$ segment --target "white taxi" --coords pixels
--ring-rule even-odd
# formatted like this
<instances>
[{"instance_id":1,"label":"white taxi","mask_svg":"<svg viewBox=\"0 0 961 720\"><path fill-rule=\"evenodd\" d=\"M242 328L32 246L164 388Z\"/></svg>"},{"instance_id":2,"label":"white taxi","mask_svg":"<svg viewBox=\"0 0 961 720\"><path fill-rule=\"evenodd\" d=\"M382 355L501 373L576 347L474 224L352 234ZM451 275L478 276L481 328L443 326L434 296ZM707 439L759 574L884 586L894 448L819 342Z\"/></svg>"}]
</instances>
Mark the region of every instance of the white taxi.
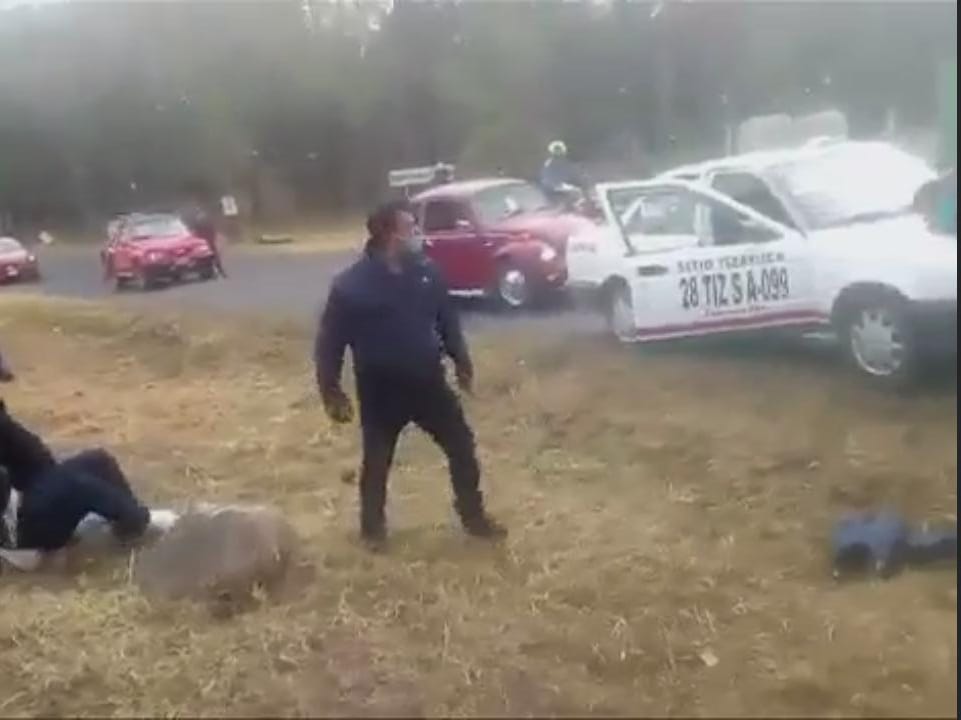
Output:
<instances>
[{"instance_id":1,"label":"white taxi","mask_svg":"<svg viewBox=\"0 0 961 720\"><path fill-rule=\"evenodd\" d=\"M932 352L957 352L957 237L934 234L910 208L916 189L935 174L924 162L885 143L844 141L790 151L757 153L685 167L648 181L610 183L599 186L598 193L606 223L570 238L566 249L571 287L593 289L601 300L611 332L622 342L644 342L769 328L834 329L854 367L867 376L895 386L914 378L919 362Z\"/></svg>"}]
</instances>

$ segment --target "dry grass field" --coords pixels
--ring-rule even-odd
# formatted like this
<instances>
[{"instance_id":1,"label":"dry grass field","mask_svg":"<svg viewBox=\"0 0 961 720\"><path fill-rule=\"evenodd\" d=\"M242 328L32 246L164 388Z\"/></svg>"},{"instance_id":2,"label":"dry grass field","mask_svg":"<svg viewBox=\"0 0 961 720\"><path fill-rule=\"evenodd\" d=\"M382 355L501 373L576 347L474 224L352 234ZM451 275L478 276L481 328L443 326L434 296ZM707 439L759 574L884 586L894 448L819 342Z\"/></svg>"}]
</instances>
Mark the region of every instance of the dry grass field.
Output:
<instances>
[{"instance_id":1,"label":"dry grass field","mask_svg":"<svg viewBox=\"0 0 961 720\"><path fill-rule=\"evenodd\" d=\"M463 538L453 520L443 459L415 432L403 439L389 497L393 546L386 556L370 556L355 540L357 431L327 423L312 388L308 335L301 328L210 317L137 317L104 306L9 297L0 299L0 341L20 380L2 390L10 410L62 447L105 444L119 455L143 494L159 506L190 500L268 502L284 510L303 537L303 564L283 594L227 618L198 603L149 604L129 582L128 561L117 555L40 576L0 575L0 715L426 715L957 716L957 598L955 569L906 572L892 580L834 584L825 550L830 526L845 509L887 504L917 519L956 519L957 501L956 391L888 397L862 387L833 366L785 356L624 352L589 339L533 339L507 333L484 338L475 349L479 395L466 403L478 435L491 511L512 530L507 544L496 548Z\"/></svg>"}]
</instances>

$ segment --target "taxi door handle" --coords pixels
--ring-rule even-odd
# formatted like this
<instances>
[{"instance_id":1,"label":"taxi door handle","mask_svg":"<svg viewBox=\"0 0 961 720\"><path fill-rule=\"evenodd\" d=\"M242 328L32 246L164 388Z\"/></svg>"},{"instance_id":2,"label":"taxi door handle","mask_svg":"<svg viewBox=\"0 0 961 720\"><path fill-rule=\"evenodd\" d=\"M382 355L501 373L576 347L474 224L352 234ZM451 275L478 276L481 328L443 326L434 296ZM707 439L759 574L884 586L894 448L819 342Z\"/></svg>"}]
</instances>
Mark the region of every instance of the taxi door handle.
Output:
<instances>
[{"instance_id":1,"label":"taxi door handle","mask_svg":"<svg viewBox=\"0 0 961 720\"><path fill-rule=\"evenodd\" d=\"M642 277L652 277L668 274L668 270L667 266L654 264L655 265L642 265L637 268L637 274Z\"/></svg>"}]
</instances>

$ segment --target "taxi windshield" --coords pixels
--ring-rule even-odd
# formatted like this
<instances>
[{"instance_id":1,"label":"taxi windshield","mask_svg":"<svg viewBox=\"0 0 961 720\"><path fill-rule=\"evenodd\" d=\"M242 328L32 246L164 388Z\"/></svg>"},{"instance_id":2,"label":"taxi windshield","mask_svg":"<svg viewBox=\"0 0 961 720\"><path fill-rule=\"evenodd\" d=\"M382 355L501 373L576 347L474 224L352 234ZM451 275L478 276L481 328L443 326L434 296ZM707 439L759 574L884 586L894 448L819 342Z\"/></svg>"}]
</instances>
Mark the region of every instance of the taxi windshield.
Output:
<instances>
[{"instance_id":1,"label":"taxi windshield","mask_svg":"<svg viewBox=\"0 0 961 720\"><path fill-rule=\"evenodd\" d=\"M934 176L932 169L921 159L888 145L867 143L832 148L816 154L803 156L777 165L768 170L769 179L790 199L808 230L817 230L876 220L908 213L917 189Z\"/></svg>"}]
</instances>

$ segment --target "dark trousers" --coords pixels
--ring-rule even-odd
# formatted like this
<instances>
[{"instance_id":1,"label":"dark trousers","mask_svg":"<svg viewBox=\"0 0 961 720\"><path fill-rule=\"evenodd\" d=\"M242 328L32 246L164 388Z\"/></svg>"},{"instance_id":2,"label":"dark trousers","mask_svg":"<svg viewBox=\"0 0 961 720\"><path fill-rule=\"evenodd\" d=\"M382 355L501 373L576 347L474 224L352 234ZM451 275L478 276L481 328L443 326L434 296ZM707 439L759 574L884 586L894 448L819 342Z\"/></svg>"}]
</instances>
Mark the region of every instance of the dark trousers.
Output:
<instances>
[{"instance_id":1,"label":"dark trousers","mask_svg":"<svg viewBox=\"0 0 961 720\"><path fill-rule=\"evenodd\" d=\"M205 236L204 239L212 253L212 261L214 269L221 277L226 278L226 273L223 266L218 244L215 237Z\"/></svg>"},{"instance_id":2,"label":"dark trousers","mask_svg":"<svg viewBox=\"0 0 961 720\"><path fill-rule=\"evenodd\" d=\"M213 264L216 271L223 279L227 277L224 267L223 267L221 255L218 248L215 244L212 245L213 255Z\"/></svg>"},{"instance_id":3,"label":"dark trousers","mask_svg":"<svg viewBox=\"0 0 961 720\"><path fill-rule=\"evenodd\" d=\"M65 460L43 473L23 495L18 513L17 529L18 547L54 550L67 545L81 520L90 512L110 521L118 535L135 536L143 532L149 523L149 510L137 499L116 460L106 451L98 449L86 451Z\"/></svg>"},{"instance_id":4,"label":"dark trousers","mask_svg":"<svg viewBox=\"0 0 961 720\"><path fill-rule=\"evenodd\" d=\"M447 383L442 372L438 371L437 375L425 379L369 373L359 374L357 380L363 443L363 458L360 476L361 528L364 533L375 533L383 530L387 480L399 434L409 423L414 423L430 436L447 456L455 500L455 507L462 519L475 518L483 514L483 498L479 490L480 470L475 451L474 437L464 415L459 399Z\"/></svg>"}]
</instances>

